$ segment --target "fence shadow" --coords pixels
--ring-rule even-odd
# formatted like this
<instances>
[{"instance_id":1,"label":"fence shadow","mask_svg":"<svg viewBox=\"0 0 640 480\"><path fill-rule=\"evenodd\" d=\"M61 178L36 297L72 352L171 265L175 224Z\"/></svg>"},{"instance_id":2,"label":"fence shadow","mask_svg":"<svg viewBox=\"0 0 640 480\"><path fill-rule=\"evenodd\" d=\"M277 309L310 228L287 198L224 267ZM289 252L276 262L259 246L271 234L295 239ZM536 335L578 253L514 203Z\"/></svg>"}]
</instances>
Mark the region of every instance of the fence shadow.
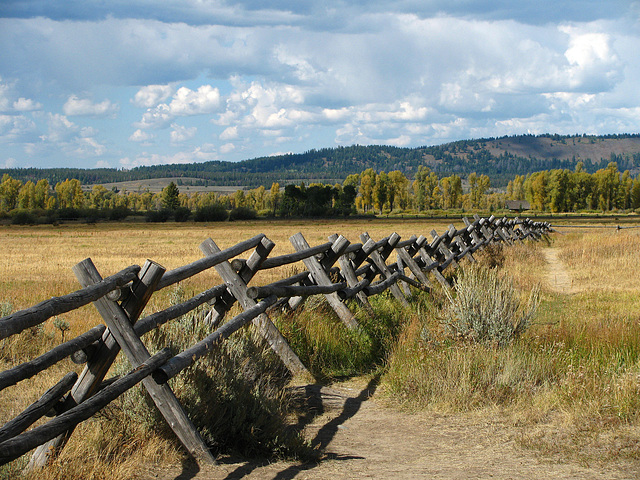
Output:
<instances>
[{"instance_id":1,"label":"fence shadow","mask_svg":"<svg viewBox=\"0 0 640 480\"><path fill-rule=\"evenodd\" d=\"M335 437L341 425L357 414L364 402L373 396L380 382L380 373L372 378L365 388L355 397L346 398L342 403L342 410L339 415L329 421L321 427L315 436L310 442L312 448L317 452L319 460L290 466L275 475L272 480L292 480L299 474L313 469L326 460L336 461L358 459L364 459L364 457L349 455L342 455L334 453L323 453ZM314 384L302 387L308 407L307 411L293 428L300 430L312 423L314 419L326 412L325 403L332 404L339 399L331 398L332 394L322 390L322 385ZM239 466L225 477L225 480L237 480L243 478L264 464L257 462L248 462Z\"/></svg>"}]
</instances>

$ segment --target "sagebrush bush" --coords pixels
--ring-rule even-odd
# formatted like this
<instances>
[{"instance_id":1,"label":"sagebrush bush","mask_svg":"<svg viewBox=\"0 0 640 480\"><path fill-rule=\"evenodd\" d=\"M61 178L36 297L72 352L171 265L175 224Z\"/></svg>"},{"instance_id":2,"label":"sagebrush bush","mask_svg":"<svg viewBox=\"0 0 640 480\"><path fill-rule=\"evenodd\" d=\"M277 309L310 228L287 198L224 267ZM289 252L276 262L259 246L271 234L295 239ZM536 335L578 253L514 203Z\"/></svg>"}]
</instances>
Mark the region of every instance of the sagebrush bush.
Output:
<instances>
[{"instance_id":1,"label":"sagebrush bush","mask_svg":"<svg viewBox=\"0 0 640 480\"><path fill-rule=\"evenodd\" d=\"M446 312L446 325L451 333L455 336L482 343L505 346L523 334L530 325L539 303L539 288L535 287L531 292L527 301L522 301L519 293L513 285L513 280L505 273L483 265L470 264L464 266L460 275L455 282L455 295L448 292L449 306Z\"/></svg>"}]
</instances>

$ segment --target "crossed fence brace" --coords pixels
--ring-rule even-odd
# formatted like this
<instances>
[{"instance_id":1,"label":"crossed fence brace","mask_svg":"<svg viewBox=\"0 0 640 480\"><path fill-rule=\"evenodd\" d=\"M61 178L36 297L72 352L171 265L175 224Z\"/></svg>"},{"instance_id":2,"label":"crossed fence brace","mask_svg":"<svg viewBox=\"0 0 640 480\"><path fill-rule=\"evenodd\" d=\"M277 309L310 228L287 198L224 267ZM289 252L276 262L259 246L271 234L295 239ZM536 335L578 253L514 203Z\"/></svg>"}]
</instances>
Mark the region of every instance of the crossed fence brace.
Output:
<instances>
[{"instance_id":1,"label":"crossed fence brace","mask_svg":"<svg viewBox=\"0 0 640 480\"><path fill-rule=\"evenodd\" d=\"M28 468L41 467L63 448L76 425L88 418L140 381L183 445L198 462L215 463L214 458L167 383L172 378L210 352L216 344L250 322L294 375L311 375L268 316L268 311L278 306L293 310L300 308L309 296L322 294L347 328L356 330L360 326L346 302L354 298L370 316L375 314L367 298L387 290L403 305L408 304L409 286L428 291L432 286L429 275L447 288L451 287L442 273L447 267L455 268L464 257L475 262L473 254L492 242L511 244L529 238L537 241L551 230L549 224L527 220L475 216L473 221L463 217L465 227L458 230L452 224L442 236L433 229L431 242L423 235L402 241L396 232L376 242L365 232L360 237L361 243L352 244L342 235L331 235L327 243L311 248L300 232L290 237L295 253L267 258L276 245L262 234L221 251L212 239L205 240L200 246L205 258L168 272L161 265L148 260L143 267L132 266L106 279L102 278L89 258L72 267L82 289L62 297L54 297L35 306L0 319L0 340L39 324L52 317L93 302L104 323L32 360L0 373L0 390L29 378L69 356L77 363L86 364L81 374L69 373L37 401L0 429L0 464L5 464L35 448ZM212 333L186 350L174 355L166 348L151 356L140 337L163 324L185 314L205 303L212 305L205 319L211 324ZM214 286L184 302L138 320L153 293L213 267L225 283ZM264 286L248 286L258 271L287 265L303 261L305 271ZM121 348L134 369L126 376L104 380L107 373ZM55 418L26 432L28 427L53 409ZM223 319L237 301L244 311L223 324ZM253 249L247 260L234 258ZM393 251L397 254L395 264L388 261Z\"/></svg>"}]
</instances>

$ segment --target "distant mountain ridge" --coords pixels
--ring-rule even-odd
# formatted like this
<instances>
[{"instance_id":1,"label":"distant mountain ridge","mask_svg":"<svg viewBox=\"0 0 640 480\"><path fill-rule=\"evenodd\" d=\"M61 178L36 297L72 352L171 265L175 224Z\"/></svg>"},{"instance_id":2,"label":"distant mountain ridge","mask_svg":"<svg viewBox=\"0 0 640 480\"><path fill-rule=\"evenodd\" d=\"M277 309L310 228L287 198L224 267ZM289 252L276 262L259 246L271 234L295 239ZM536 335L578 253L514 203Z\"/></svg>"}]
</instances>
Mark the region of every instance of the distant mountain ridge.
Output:
<instances>
[{"instance_id":1,"label":"distant mountain ridge","mask_svg":"<svg viewBox=\"0 0 640 480\"><path fill-rule=\"evenodd\" d=\"M426 165L440 175L456 174L465 176L472 172L488 175L495 186L504 185L517 174L523 175L537 171L561 168L574 169L577 162L582 161L586 171L592 172L605 167L611 161L617 161L620 171L629 170L635 175L640 172L640 134L622 134L599 136L546 134L542 135L522 135L459 141L436 146L410 148L376 145L327 148L300 153L257 158L238 162L213 161L201 163L145 166L129 170L56 168L50 169L0 169L0 175L7 173L23 182L45 178L52 184L71 178L77 178L84 184L96 184L159 178L195 177L197 184L208 185L246 186L270 185L274 182L284 184L309 180L333 182L369 168L386 171L399 170L412 179L419 165Z\"/></svg>"}]
</instances>

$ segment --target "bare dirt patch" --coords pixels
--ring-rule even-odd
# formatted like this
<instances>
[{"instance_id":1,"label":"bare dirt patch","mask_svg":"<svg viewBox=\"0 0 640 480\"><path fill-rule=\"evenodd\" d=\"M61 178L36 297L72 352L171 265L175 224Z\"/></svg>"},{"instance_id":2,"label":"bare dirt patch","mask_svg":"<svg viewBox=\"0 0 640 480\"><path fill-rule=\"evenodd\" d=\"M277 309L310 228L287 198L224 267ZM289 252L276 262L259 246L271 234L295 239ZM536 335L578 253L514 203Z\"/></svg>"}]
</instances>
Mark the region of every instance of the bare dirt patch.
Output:
<instances>
[{"instance_id":1,"label":"bare dirt patch","mask_svg":"<svg viewBox=\"0 0 640 480\"><path fill-rule=\"evenodd\" d=\"M150 468L136 478L143 480L158 479L162 480L283 479L319 480L340 478L351 479L371 478L396 480L421 478L458 480L488 478L505 479L627 479L640 477L640 466L628 464L601 466L588 466L540 456L518 446L517 440L523 433L523 427L516 427L498 413L445 415L404 413L388 407L373 397L377 384L375 379L367 383L360 379L327 388L309 386L305 388L313 418L305 428L307 439L322 453L318 461L309 463L281 462L271 463L233 458L222 458L217 466L199 468L192 465L185 465L168 469Z\"/></svg>"}]
</instances>

